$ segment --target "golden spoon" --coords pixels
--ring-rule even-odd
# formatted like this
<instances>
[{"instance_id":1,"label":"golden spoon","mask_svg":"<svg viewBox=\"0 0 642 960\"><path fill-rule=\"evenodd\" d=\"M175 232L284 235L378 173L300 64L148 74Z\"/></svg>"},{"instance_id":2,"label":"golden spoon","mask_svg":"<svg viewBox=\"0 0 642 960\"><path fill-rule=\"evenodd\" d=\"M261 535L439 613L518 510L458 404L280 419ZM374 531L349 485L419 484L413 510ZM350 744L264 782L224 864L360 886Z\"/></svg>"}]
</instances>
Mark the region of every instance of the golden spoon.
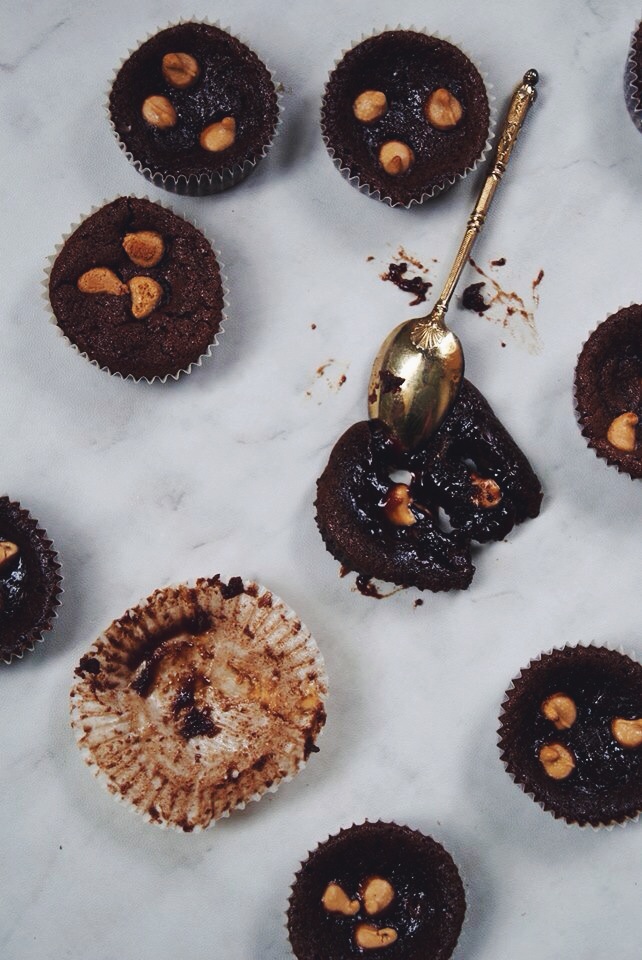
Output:
<instances>
[{"instance_id":1,"label":"golden spoon","mask_svg":"<svg viewBox=\"0 0 642 960\"><path fill-rule=\"evenodd\" d=\"M373 365L369 386L368 401L369 417L383 420L404 449L412 450L436 431L456 397L464 372L464 355L459 339L445 324L445 316L454 290L486 218L492 199L504 173L518 135L529 109L537 95L535 87L539 78L537 71L530 69L514 93L497 147L494 165L483 186L469 221L460 247L441 294L428 316L407 321L395 328L382 345Z\"/></svg>"}]
</instances>

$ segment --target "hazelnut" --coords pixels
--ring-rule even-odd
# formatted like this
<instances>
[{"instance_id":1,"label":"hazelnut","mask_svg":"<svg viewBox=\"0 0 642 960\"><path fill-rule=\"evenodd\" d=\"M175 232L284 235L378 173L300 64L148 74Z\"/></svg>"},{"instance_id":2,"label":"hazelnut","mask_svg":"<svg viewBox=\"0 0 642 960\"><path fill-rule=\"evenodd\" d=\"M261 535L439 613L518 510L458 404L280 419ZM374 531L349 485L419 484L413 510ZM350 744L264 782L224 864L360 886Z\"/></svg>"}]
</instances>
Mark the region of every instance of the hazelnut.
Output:
<instances>
[{"instance_id":1,"label":"hazelnut","mask_svg":"<svg viewBox=\"0 0 642 960\"><path fill-rule=\"evenodd\" d=\"M563 745L559 743L550 743L542 746L539 752L539 759L547 775L553 779L558 780L562 780L569 776L575 767L575 761L571 752Z\"/></svg>"},{"instance_id":2,"label":"hazelnut","mask_svg":"<svg viewBox=\"0 0 642 960\"><path fill-rule=\"evenodd\" d=\"M211 124L202 130L199 139L201 147L211 152L220 152L229 148L235 142L236 128L236 123L233 117L228 116L217 122Z\"/></svg>"},{"instance_id":3,"label":"hazelnut","mask_svg":"<svg viewBox=\"0 0 642 960\"><path fill-rule=\"evenodd\" d=\"M569 729L575 722L577 715L577 710L574 701L564 693L558 692L547 697L542 703L540 708L542 713L558 730Z\"/></svg>"},{"instance_id":4,"label":"hazelnut","mask_svg":"<svg viewBox=\"0 0 642 960\"><path fill-rule=\"evenodd\" d=\"M377 928L369 924L362 923L356 926L354 937L356 944L363 949L371 949L384 947L394 943L397 939L397 932L392 928Z\"/></svg>"},{"instance_id":5,"label":"hazelnut","mask_svg":"<svg viewBox=\"0 0 642 960\"><path fill-rule=\"evenodd\" d=\"M128 293L128 288L113 271L104 267L96 267L87 271L80 276L77 281L77 289L81 292L91 294L96 294L103 293L115 295L122 295Z\"/></svg>"},{"instance_id":6,"label":"hazelnut","mask_svg":"<svg viewBox=\"0 0 642 960\"><path fill-rule=\"evenodd\" d=\"M388 520L397 526L410 526L418 521L410 509L410 506L413 502L410 496L409 487L403 483L396 483L389 490L383 505L384 511Z\"/></svg>"},{"instance_id":7,"label":"hazelnut","mask_svg":"<svg viewBox=\"0 0 642 960\"><path fill-rule=\"evenodd\" d=\"M6 565L15 557L19 554L19 547L14 543L10 541L0 540L0 569Z\"/></svg>"},{"instance_id":8,"label":"hazelnut","mask_svg":"<svg viewBox=\"0 0 642 960\"><path fill-rule=\"evenodd\" d=\"M379 161L386 173L393 176L397 176L407 172L414 163L414 154L411 148L401 141L387 141L379 148Z\"/></svg>"},{"instance_id":9,"label":"hazelnut","mask_svg":"<svg viewBox=\"0 0 642 960\"><path fill-rule=\"evenodd\" d=\"M162 59L162 72L165 79L170 85L178 89L184 89L194 85L200 74L200 68L196 59L192 56L186 53L181 52L177 53L172 52L164 55Z\"/></svg>"},{"instance_id":10,"label":"hazelnut","mask_svg":"<svg viewBox=\"0 0 642 960\"><path fill-rule=\"evenodd\" d=\"M382 91L374 90L366 90L357 96L353 103L353 112L356 119L364 123L370 123L380 118L388 110L388 104L386 96Z\"/></svg>"},{"instance_id":11,"label":"hazelnut","mask_svg":"<svg viewBox=\"0 0 642 960\"><path fill-rule=\"evenodd\" d=\"M491 509L497 506L501 502L502 494L500 486L491 478L485 478L472 471L470 475L470 480L474 488L474 492L472 496L472 502L476 507L484 509Z\"/></svg>"},{"instance_id":12,"label":"hazelnut","mask_svg":"<svg viewBox=\"0 0 642 960\"><path fill-rule=\"evenodd\" d=\"M159 95L153 95L146 98L142 105L141 112L143 117L148 124L157 128L162 129L170 128L176 125L177 121L177 114L172 104L166 97Z\"/></svg>"},{"instance_id":13,"label":"hazelnut","mask_svg":"<svg viewBox=\"0 0 642 960\"><path fill-rule=\"evenodd\" d=\"M635 748L642 746L642 719L639 718L633 719L618 718L613 719L611 723L611 730L614 737L622 747Z\"/></svg>"},{"instance_id":14,"label":"hazelnut","mask_svg":"<svg viewBox=\"0 0 642 960\"><path fill-rule=\"evenodd\" d=\"M358 900L351 900L339 885L331 882L328 885L322 897L322 903L326 910L330 912L344 914L342 915L353 916L360 910L360 904Z\"/></svg>"},{"instance_id":15,"label":"hazelnut","mask_svg":"<svg viewBox=\"0 0 642 960\"><path fill-rule=\"evenodd\" d=\"M162 236L154 231L140 231L126 234L123 240L122 245L130 260L136 265L148 268L156 265L162 258L165 248Z\"/></svg>"},{"instance_id":16,"label":"hazelnut","mask_svg":"<svg viewBox=\"0 0 642 960\"><path fill-rule=\"evenodd\" d=\"M163 288L153 279L146 276L135 276L129 280L128 284L131 295L131 309L133 314L136 319L145 319L154 311L160 302L163 294Z\"/></svg>"},{"instance_id":17,"label":"hazelnut","mask_svg":"<svg viewBox=\"0 0 642 960\"><path fill-rule=\"evenodd\" d=\"M619 450L626 452L633 452L636 446L636 433L635 428L638 423L638 417L633 411L628 411L615 418L611 423L607 431L607 439L612 446Z\"/></svg>"},{"instance_id":18,"label":"hazelnut","mask_svg":"<svg viewBox=\"0 0 642 960\"><path fill-rule=\"evenodd\" d=\"M360 891L365 911L368 915L374 915L382 911L391 904L395 896L395 891L391 884L384 878L377 876L371 876L364 881Z\"/></svg>"},{"instance_id":19,"label":"hazelnut","mask_svg":"<svg viewBox=\"0 0 642 960\"><path fill-rule=\"evenodd\" d=\"M447 130L456 127L459 123L463 115L463 108L458 99L446 88L438 88L429 95L424 104L424 114L427 121L435 128L439 130Z\"/></svg>"}]
</instances>

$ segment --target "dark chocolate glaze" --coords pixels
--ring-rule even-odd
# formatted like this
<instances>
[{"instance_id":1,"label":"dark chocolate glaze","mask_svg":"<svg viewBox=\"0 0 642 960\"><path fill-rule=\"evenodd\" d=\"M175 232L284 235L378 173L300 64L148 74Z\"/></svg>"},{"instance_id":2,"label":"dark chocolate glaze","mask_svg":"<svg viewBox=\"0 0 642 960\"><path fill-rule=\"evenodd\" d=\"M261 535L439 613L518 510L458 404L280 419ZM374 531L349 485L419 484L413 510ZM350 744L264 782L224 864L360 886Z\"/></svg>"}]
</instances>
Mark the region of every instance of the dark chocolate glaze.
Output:
<instances>
[{"instance_id":1,"label":"dark chocolate glaze","mask_svg":"<svg viewBox=\"0 0 642 960\"><path fill-rule=\"evenodd\" d=\"M481 291L485 285L484 280L470 285L463 290L461 301L463 307L473 312L482 313L489 309L491 303L486 303L483 298Z\"/></svg>"},{"instance_id":2,"label":"dark chocolate glaze","mask_svg":"<svg viewBox=\"0 0 642 960\"><path fill-rule=\"evenodd\" d=\"M575 400L582 432L591 448L611 465L634 478L642 478L642 305L632 305L607 318L589 337L579 356L575 373ZM630 411L636 413L640 420L636 428L637 448L631 452L616 449L607 439L608 426L618 415Z\"/></svg>"},{"instance_id":3,"label":"dark chocolate glaze","mask_svg":"<svg viewBox=\"0 0 642 960\"><path fill-rule=\"evenodd\" d=\"M367 822L342 831L317 847L302 865L294 880L288 911L288 930L293 951L298 960L345 960L370 954L390 960L447 960L455 949L465 914L465 898L462 882L453 860L444 848L431 838L409 828L391 823ZM362 907L355 917L327 911L321 901L329 882L338 883L350 898L358 898L362 883L372 876L383 877L394 887L395 897L389 906L375 916L368 916ZM364 922L380 927L392 927L398 934L397 940L382 949L363 951L354 941L355 927Z\"/></svg>"},{"instance_id":4,"label":"dark chocolate glaze","mask_svg":"<svg viewBox=\"0 0 642 960\"><path fill-rule=\"evenodd\" d=\"M546 654L531 663L513 683L514 689L508 689L501 718L499 747L507 770L520 785L556 817L581 825L590 824L596 826L635 817L642 807L642 748L623 748L612 735L610 724L615 717L633 719L642 717L642 666L623 654L600 647L569 647ZM562 743L574 756L575 768L566 779L556 780L547 775L538 758L540 747L551 742ZM577 718L569 730L559 730L541 713L541 704L549 696L559 691L572 698L577 708Z\"/></svg>"},{"instance_id":5,"label":"dark chocolate glaze","mask_svg":"<svg viewBox=\"0 0 642 960\"><path fill-rule=\"evenodd\" d=\"M119 70L110 95L109 103L112 120L119 138L133 158L157 177L198 177L215 174L246 162L255 163L263 154L273 136L278 116L277 94L269 72L253 51L225 31L209 24L189 22L163 30L148 40L131 55ZM193 86L179 91L167 82L162 75L162 57L169 52L189 53L200 65L200 76ZM204 127L231 115L236 120L236 136L234 144L223 152L208 152L200 146L199 136ZM163 95L173 104L178 117L177 125L168 129L155 129L142 118L141 109L143 101L150 95Z\"/></svg>"},{"instance_id":6,"label":"dark chocolate glaze","mask_svg":"<svg viewBox=\"0 0 642 960\"><path fill-rule=\"evenodd\" d=\"M347 52L330 76L323 101L322 126L328 148L348 170L351 177L358 177L382 198L405 205L422 199L424 194L443 189L472 167L483 151L489 128L489 108L484 82L472 62L456 47L446 41L414 31L399 30L386 32L366 40ZM428 94L443 86L454 94L463 106L463 118L454 129L442 131L435 129L425 119L423 106ZM378 160L379 147L388 140L400 140L410 146L415 156L415 163L405 174L396 177L386 174ZM364 124L355 118L352 107L355 98L366 89L383 91L388 99L388 111L376 122Z\"/></svg>"},{"instance_id":7,"label":"dark chocolate glaze","mask_svg":"<svg viewBox=\"0 0 642 960\"><path fill-rule=\"evenodd\" d=\"M41 638L42 633L50 628L55 609L59 604L60 578L58 558L46 533L21 505L13 502L6 497L0 497L0 539L15 543L19 549L19 554L0 570L0 659L8 661L33 647L34 643Z\"/></svg>"},{"instance_id":8,"label":"dark chocolate glaze","mask_svg":"<svg viewBox=\"0 0 642 960\"><path fill-rule=\"evenodd\" d=\"M102 208L84 221L66 241L53 266L49 287L50 301L59 326L70 340L93 360L113 373L147 379L177 374L206 353L221 325L223 306L223 291L218 263L210 244L196 228L169 211L147 200L122 196ZM151 315L141 321L133 318L130 295L88 294L77 290L77 279L93 267L108 267L125 283L134 276L151 276L164 290L164 298ZM121 247L125 233L154 230L164 238L165 252L159 263L150 269L136 266Z\"/></svg>"},{"instance_id":9,"label":"dark chocolate glaze","mask_svg":"<svg viewBox=\"0 0 642 960\"><path fill-rule=\"evenodd\" d=\"M467 588L473 576L470 540L485 541L502 538L518 523L539 513L542 494L539 482L523 453L494 415L487 402L471 383L465 380L455 404L437 433L412 455L401 452L379 421L361 422L350 427L333 448L327 467L317 483L317 524L329 551L347 568L357 571L361 576L435 591ZM392 483L390 476L392 470L410 471L409 487L416 523L398 527L387 518L383 506ZM471 478L472 472L495 481L501 489L501 501L491 509L475 505L476 489ZM441 511L448 515L452 529L447 531Z\"/></svg>"}]
</instances>

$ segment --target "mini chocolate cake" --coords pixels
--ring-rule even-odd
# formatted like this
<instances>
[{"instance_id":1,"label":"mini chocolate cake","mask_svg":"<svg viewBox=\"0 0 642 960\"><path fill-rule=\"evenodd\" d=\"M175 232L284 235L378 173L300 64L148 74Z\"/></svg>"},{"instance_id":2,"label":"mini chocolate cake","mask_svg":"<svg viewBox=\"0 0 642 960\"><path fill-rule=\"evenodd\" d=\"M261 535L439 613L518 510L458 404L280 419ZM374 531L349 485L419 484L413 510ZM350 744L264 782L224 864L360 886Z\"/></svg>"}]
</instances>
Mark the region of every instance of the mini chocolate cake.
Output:
<instances>
[{"instance_id":1,"label":"mini chocolate cake","mask_svg":"<svg viewBox=\"0 0 642 960\"><path fill-rule=\"evenodd\" d=\"M277 94L270 72L253 51L227 32L207 23L186 22L162 30L144 43L127 59L118 72L110 94L109 107L114 129L121 145L138 170L157 185L179 193L204 194L220 191L238 182L250 173L269 148L279 119Z\"/></svg>"},{"instance_id":2,"label":"mini chocolate cake","mask_svg":"<svg viewBox=\"0 0 642 960\"><path fill-rule=\"evenodd\" d=\"M42 639L42 634L51 628L59 601L61 579L58 558L46 533L21 505L11 501L4 495L0 500L0 658L8 664L15 657L21 657L25 651L33 650L34 644Z\"/></svg>"},{"instance_id":3,"label":"mini chocolate cake","mask_svg":"<svg viewBox=\"0 0 642 960\"><path fill-rule=\"evenodd\" d=\"M329 551L347 568L367 577L435 591L467 588L473 576L470 541L502 540L515 525L538 515L542 496L540 484L525 456L507 432L479 391L465 379L456 401L437 433L412 454L400 451L379 420L356 423L338 440L317 486L317 524ZM409 473L407 484L391 479L396 470ZM452 528L447 531L439 512L447 514Z\"/></svg>"},{"instance_id":4,"label":"mini chocolate cake","mask_svg":"<svg viewBox=\"0 0 642 960\"><path fill-rule=\"evenodd\" d=\"M294 776L317 749L315 742L324 725L327 684L323 660L313 638L292 610L265 588L236 576L226 582L217 576L158 590L143 603L118 617L80 659L71 696L73 725L84 756L113 794L127 801L149 821L187 831L203 828Z\"/></svg>"},{"instance_id":5,"label":"mini chocolate cake","mask_svg":"<svg viewBox=\"0 0 642 960\"><path fill-rule=\"evenodd\" d=\"M73 344L91 360L107 371L135 379L176 378L209 353L222 322L224 295L218 263L210 244L194 226L167 210L145 199L122 196L91 215L68 237L53 264L49 282L49 296L58 326Z\"/></svg>"},{"instance_id":6,"label":"mini chocolate cake","mask_svg":"<svg viewBox=\"0 0 642 960\"><path fill-rule=\"evenodd\" d=\"M519 676L507 692L500 718L499 745L507 771L519 785L556 818L583 825L601 826L635 817L642 808L642 665L622 654L602 647L576 646L553 651L532 662Z\"/></svg>"},{"instance_id":7,"label":"mini chocolate cake","mask_svg":"<svg viewBox=\"0 0 642 960\"><path fill-rule=\"evenodd\" d=\"M625 98L630 115L637 128L642 132L642 21L636 27L631 38L624 79Z\"/></svg>"},{"instance_id":8,"label":"mini chocolate cake","mask_svg":"<svg viewBox=\"0 0 642 960\"><path fill-rule=\"evenodd\" d=\"M386 955L386 960L447 960L455 948L465 916L465 897L462 882L452 858L439 843L417 831L392 823L366 822L341 831L318 846L302 865L293 883L288 912L288 928L291 945L297 960L346 960L351 957Z\"/></svg>"},{"instance_id":9,"label":"mini chocolate cake","mask_svg":"<svg viewBox=\"0 0 642 960\"><path fill-rule=\"evenodd\" d=\"M642 305L631 305L608 317L590 336L580 354L575 371L575 400L583 435L596 454L633 478L642 477L642 357Z\"/></svg>"},{"instance_id":10,"label":"mini chocolate cake","mask_svg":"<svg viewBox=\"0 0 642 960\"><path fill-rule=\"evenodd\" d=\"M482 155L489 135L490 115L488 99L483 79L474 65L457 47L446 41L411 30L391 30L366 39L347 52L331 74L326 87L322 111L322 132L330 155L350 179L354 179L372 195L393 205L418 203L449 186L472 169Z\"/></svg>"}]
</instances>

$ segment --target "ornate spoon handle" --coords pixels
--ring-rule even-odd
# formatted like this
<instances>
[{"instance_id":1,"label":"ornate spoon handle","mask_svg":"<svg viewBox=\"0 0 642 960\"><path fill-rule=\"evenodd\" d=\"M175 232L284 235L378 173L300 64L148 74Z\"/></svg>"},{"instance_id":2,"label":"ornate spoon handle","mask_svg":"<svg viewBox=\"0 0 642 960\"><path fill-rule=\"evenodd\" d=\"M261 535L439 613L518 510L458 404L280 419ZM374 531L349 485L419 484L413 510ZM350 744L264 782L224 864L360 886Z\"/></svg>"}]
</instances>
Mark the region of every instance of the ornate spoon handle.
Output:
<instances>
[{"instance_id":1,"label":"ornate spoon handle","mask_svg":"<svg viewBox=\"0 0 642 960\"><path fill-rule=\"evenodd\" d=\"M521 83L516 89L510 104L504 126L497 146L495 161L492 169L485 181L468 223L464 236L442 291L429 316L417 320L410 334L411 341L420 347L426 333L425 327L428 321L432 327L437 324L443 325L449 303L461 274L483 225L496 190L505 172L510 156L530 107L537 97L536 85L539 79L537 71L532 69L525 74Z\"/></svg>"}]
</instances>

